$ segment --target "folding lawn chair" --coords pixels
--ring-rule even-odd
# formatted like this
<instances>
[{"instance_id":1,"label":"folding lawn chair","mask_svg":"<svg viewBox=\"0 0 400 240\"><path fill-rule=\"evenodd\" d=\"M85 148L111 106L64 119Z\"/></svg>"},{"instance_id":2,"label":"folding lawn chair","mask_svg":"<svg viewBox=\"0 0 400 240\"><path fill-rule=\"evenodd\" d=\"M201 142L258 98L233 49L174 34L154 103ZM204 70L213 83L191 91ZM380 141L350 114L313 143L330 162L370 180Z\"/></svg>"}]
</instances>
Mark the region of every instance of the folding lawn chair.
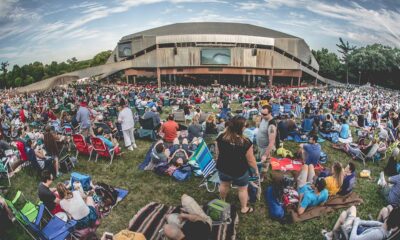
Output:
<instances>
[{"instance_id":1,"label":"folding lawn chair","mask_svg":"<svg viewBox=\"0 0 400 240\"><path fill-rule=\"evenodd\" d=\"M109 149L108 149L104 142L99 138L97 137L91 137L91 144L92 142L93 149L96 153L96 157L95 162L97 162L98 156L107 157L105 158L110 158L110 162L109 164L111 165L114 158L114 156L118 147L118 146L113 147L115 148Z\"/></svg>"},{"instance_id":2,"label":"folding lawn chair","mask_svg":"<svg viewBox=\"0 0 400 240\"><path fill-rule=\"evenodd\" d=\"M216 162L215 162L211 153L204 140L198 145L196 151L192 155L189 162L193 166L198 169L195 174L204 176L199 186L200 187L205 186L208 192L215 192L220 181L219 178L216 167Z\"/></svg>"},{"instance_id":3,"label":"folding lawn chair","mask_svg":"<svg viewBox=\"0 0 400 240\"><path fill-rule=\"evenodd\" d=\"M272 104L272 116L275 117L279 116L280 114L280 105L278 104Z\"/></svg>"},{"instance_id":4,"label":"folding lawn chair","mask_svg":"<svg viewBox=\"0 0 400 240\"><path fill-rule=\"evenodd\" d=\"M38 214L38 207L34 204L26 199L22 192L18 191L12 201L5 199L6 202L9 208L10 208L19 224L26 230L27 225L35 220Z\"/></svg>"},{"instance_id":5,"label":"folding lawn chair","mask_svg":"<svg viewBox=\"0 0 400 240\"><path fill-rule=\"evenodd\" d=\"M77 222L74 220L69 220L66 222L62 220L56 216L52 216L50 220L45 224L42 223L43 215L46 207L42 204L40 204L37 216L33 222L29 222L27 226L28 232L34 239L47 240L64 240L69 237L75 238L72 233ZM21 214L25 221L28 221L28 218L23 214Z\"/></svg>"},{"instance_id":6,"label":"folding lawn chair","mask_svg":"<svg viewBox=\"0 0 400 240\"><path fill-rule=\"evenodd\" d=\"M286 115L290 115L292 106L291 104L284 104L284 112L282 112Z\"/></svg>"},{"instance_id":7,"label":"folding lawn chair","mask_svg":"<svg viewBox=\"0 0 400 240\"><path fill-rule=\"evenodd\" d=\"M6 187L10 187L11 185L10 176L8 168L8 164L9 160L7 160L4 162L0 161L0 179L7 178L8 182L8 186L0 186L0 188Z\"/></svg>"},{"instance_id":8,"label":"folding lawn chair","mask_svg":"<svg viewBox=\"0 0 400 240\"><path fill-rule=\"evenodd\" d=\"M76 158L78 157L79 153L86 155L89 155L89 162L90 160L92 155L93 149L93 147L87 143L83 135L79 134L73 134L72 136L73 142L75 146L76 150Z\"/></svg>"}]
</instances>

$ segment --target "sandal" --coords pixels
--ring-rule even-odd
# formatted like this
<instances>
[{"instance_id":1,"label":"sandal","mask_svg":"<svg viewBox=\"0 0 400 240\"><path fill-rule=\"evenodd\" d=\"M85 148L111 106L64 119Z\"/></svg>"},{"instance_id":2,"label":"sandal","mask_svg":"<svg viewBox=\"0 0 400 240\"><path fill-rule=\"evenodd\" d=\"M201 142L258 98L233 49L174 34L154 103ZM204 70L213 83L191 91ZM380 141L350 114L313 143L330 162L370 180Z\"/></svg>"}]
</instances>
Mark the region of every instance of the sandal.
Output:
<instances>
[{"instance_id":1,"label":"sandal","mask_svg":"<svg viewBox=\"0 0 400 240\"><path fill-rule=\"evenodd\" d=\"M242 214L248 214L254 212L254 209L252 207L248 207L248 210L245 212L243 212L241 211Z\"/></svg>"}]
</instances>

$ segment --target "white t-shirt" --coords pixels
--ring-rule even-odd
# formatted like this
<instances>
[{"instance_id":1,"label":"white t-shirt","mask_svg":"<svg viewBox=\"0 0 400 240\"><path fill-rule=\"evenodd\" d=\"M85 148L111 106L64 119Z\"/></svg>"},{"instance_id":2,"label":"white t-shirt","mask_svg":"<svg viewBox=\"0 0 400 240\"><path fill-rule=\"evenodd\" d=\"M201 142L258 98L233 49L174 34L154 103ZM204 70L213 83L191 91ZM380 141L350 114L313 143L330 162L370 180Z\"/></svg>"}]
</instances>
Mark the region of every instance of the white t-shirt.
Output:
<instances>
[{"instance_id":1,"label":"white t-shirt","mask_svg":"<svg viewBox=\"0 0 400 240\"><path fill-rule=\"evenodd\" d=\"M72 191L73 197L69 199L63 199L60 201L60 205L62 209L70 215L71 215L74 220L80 220L88 215L90 211L89 207L86 204L82 198L79 192L80 191Z\"/></svg>"},{"instance_id":2,"label":"white t-shirt","mask_svg":"<svg viewBox=\"0 0 400 240\"><path fill-rule=\"evenodd\" d=\"M122 124L121 125L122 130L126 130L130 129L134 127L134 121L133 114L131 109L127 107L126 107L119 113L118 117L118 121Z\"/></svg>"}]
</instances>

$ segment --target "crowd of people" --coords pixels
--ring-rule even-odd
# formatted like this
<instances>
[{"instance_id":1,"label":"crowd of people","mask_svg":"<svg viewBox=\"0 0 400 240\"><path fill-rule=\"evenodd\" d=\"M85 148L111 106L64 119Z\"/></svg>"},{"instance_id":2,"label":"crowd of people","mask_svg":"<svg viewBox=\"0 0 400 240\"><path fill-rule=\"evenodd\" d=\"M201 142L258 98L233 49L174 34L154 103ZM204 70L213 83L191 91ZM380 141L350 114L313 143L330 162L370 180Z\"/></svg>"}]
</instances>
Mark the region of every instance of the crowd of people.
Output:
<instances>
[{"instance_id":1,"label":"crowd of people","mask_svg":"<svg viewBox=\"0 0 400 240\"><path fill-rule=\"evenodd\" d=\"M400 177L397 165L399 154L397 146L400 140L399 93L377 87L331 87L319 89L265 88L251 88L232 86L197 87L189 86L170 86L159 89L152 86L112 85L91 84L87 85L71 85L42 92L19 94L5 91L1 97L0 153L11 174L17 169L27 167L34 168L42 178L37 191L39 198L53 214L64 212L70 218L78 221L77 229L81 229L92 225L98 218L91 194L59 182L55 188L51 188L52 181L61 175L59 161L64 153L75 148L70 134L79 132L89 144L92 137L97 137L110 149L115 149L116 155L126 151L134 151L137 147L135 129L143 128L142 121L148 120L157 136L151 150L151 161L145 170L154 170L166 165L175 169L187 164L191 154L204 139L213 149L220 182L219 187L220 199L225 200L232 185L237 187L241 214L251 214L255 209L249 205L248 185L250 173L265 183L270 178L271 182L265 191L270 217L281 221L293 212L301 215L311 207L322 205L335 195L346 195L352 192L356 183L357 170L354 161L377 161L384 158L388 159L387 167L382 170L379 183L384 197L389 205L382 210L377 221L364 221L357 218L355 206L343 212L331 231L322 233L328 239L335 239L342 230L352 239L385 239L400 226ZM287 139L298 139L301 143L295 155L304 162L300 172L292 179L283 173L271 172L271 158ZM321 170L321 157L323 153L320 143L321 138L333 142L332 147L347 153L352 161L331 163L331 168L326 167ZM211 231L198 231L205 225L195 223L189 230L179 231L169 225L164 231L170 239L203 239ZM179 219L195 222L199 217L182 214ZM18 157L6 162L10 157L8 153L10 149L18 149ZM176 113L182 111L184 115L183 123L176 120ZM288 188L295 201L287 205ZM200 232L201 237L189 236L190 232ZM6 209L4 216L12 219L12 214ZM162 118L166 108L174 110L166 113L166 119ZM203 109L208 104L213 111L208 112ZM5 210L7 205L0 201ZM389 177L386 181L385 172Z\"/></svg>"}]
</instances>

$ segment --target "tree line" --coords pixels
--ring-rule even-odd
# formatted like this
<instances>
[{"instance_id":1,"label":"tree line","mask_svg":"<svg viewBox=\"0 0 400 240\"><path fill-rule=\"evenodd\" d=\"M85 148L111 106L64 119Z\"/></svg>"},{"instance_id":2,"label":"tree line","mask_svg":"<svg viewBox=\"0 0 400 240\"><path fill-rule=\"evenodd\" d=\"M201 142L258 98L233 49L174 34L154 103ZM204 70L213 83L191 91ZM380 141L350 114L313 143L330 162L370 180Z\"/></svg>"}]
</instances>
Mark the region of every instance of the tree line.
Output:
<instances>
[{"instance_id":1,"label":"tree line","mask_svg":"<svg viewBox=\"0 0 400 240\"><path fill-rule=\"evenodd\" d=\"M7 62L2 62L0 65L1 76L0 77L0 88L20 87L46 79L51 77L70 72L90 67L101 65L105 63L108 59L113 51L109 50L98 53L92 59L79 61L74 57L60 63L53 61L49 64L44 64L38 61L20 66L16 64L9 70L10 64Z\"/></svg>"},{"instance_id":2,"label":"tree line","mask_svg":"<svg viewBox=\"0 0 400 240\"><path fill-rule=\"evenodd\" d=\"M342 55L339 57L336 53L330 52L328 49L324 48L312 52L320 66L319 74L325 77L343 82L343 83L364 84L369 83L395 89L400 89L400 49L382 45L380 44L374 44L361 47L351 46L348 42L346 42L341 37L337 45L338 51Z\"/></svg>"}]
</instances>

